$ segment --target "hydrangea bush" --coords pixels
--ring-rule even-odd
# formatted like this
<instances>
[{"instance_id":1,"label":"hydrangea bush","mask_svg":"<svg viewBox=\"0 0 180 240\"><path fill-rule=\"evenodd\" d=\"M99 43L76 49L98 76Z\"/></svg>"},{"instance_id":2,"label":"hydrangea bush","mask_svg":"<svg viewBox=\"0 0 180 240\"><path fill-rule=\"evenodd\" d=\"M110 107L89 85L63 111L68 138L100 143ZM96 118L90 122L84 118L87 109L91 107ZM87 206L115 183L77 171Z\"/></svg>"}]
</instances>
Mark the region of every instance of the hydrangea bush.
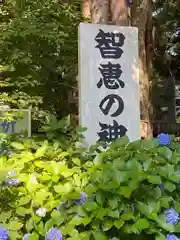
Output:
<instances>
[{"instance_id":1,"label":"hydrangea bush","mask_svg":"<svg viewBox=\"0 0 180 240\"><path fill-rule=\"evenodd\" d=\"M78 144L74 135L74 142L68 133L64 140L56 135L50 134L47 140L43 140L21 138L17 141L11 141L9 146L13 148L11 155L3 154L0 159L0 178L1 182L0 189L0 239L49 240L102 240L137 239L176 240L180 238L180 203L179 199L180 193L180 171L179 167L180 155L178 148L172 149L169 135L161 134L157 139L151 141L143 140L129 143L127 138L120 139L108 146L106 151L99 145L93 146L89 149L84 149Z\"/></svg>"}]
</instances>

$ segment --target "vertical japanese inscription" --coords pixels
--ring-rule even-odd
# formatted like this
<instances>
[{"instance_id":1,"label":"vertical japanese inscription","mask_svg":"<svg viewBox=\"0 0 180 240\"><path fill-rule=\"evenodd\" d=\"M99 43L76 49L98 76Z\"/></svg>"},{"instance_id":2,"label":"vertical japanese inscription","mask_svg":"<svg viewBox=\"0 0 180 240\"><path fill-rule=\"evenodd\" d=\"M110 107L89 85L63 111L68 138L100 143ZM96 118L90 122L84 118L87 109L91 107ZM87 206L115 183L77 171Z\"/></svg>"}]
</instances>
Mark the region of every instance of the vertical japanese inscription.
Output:
<instances>
[{"instance_id":1,"label":"vertical japanese inscription","mask_svg":"<svg viewBox=\"0 0 180 240\"><path fill-rule=\"evenodd\" d=\"M123 52L121 47L124 45L125 37L122 33L117 33L109 32L105 33L102 29L99 29L99 32L95 38L97 44L94 48L99 48L102 59L118 59L122 56ZM109 60L106 64L101 64L98 68L102 76L97 84L97 88L100 89L102 86L110 90L114 90L125 87L125 83L120 79L121 75L123 72L119 63L112 64ZM110 142L116 139L125 135L127 131L126 127L120 124L114 119L112 125L104 123L99 123L101 129L97 134L99 137L98 141ZM109 94L103 98L99 105L100 109L104 115L109 115L111 107L112 109L113 104L117 104L117 109L109 116L113 117L117 117L123 112L124 108L124 103L122 99L119 95L115 94Z\"/></svg>"}]
</instances>

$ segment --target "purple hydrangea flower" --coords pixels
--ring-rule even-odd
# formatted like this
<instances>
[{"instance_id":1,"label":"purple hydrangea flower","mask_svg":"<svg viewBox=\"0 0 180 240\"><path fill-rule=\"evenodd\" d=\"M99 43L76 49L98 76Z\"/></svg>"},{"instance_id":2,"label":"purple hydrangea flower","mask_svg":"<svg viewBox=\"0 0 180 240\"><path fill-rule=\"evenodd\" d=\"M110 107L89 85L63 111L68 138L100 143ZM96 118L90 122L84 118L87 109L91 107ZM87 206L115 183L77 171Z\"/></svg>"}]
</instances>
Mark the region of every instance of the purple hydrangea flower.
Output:
<instances>
[{"instance_id":1,"label":"purple hydrangea flower","mask_svg":"<svg viewBox=\"0 0 180 240\"><path fill-rule=\"evenodd\" d=\"M17 186L19 184L19 180L17 179L13 179L9 180L6 180L6 184L10 186Z\"/></svg>"},{"instance_id":2,"label":"purple hydrangea flower","mask_svg":"<svg viewBox=\"0 0 180 240\"><path fill-rule=\"evenodd\" d=\"M6 228L2 227L0 227L0 240L8 240L8 230Z\"/></svg>"},{"instance_id":3,"label":"purple hydrangea flower","mask_svg":"<svg viewBox=\"0 0 180 240\"><path fill-rule=\"evenodd\" d=\"M166 236L166 240L179 240L179 238L174 234L169 234Z\"/></svg>"},{"instance_id":4,"label":"purple hydrangea flower","mask_svg":"<svg viewBox=\"0 0 180 240\"><path fill-rule=\"evenodd\" d=\"M75 199L74 198L73 203L77 204L81 204L80 205L84 203L86 201L87 197L85 193L83 192L80 193L80 198L79 199Z\"/></svg>"},{"instance_id":5,"label":"purple hydrangea flower","mask_svg":"<svg viewBox=\"0 0 180 240\"><path fill-rule=\"evenodd\" d=\"M85 193L83 192L81 192L80 197L80 201L79 199L80 203L81 204L82 204L86 201L87 197Z\"/></svg>"},{"instance_id":6,"label":"purple hydrangea flower","mask_svg":"<svg viewBox=\"0 0 180 240\"><path fill-rule=\"evenodd\" d=\"M28 233L24 235L23 240L28 240L28 239L30 235L30 233L29 235Z\"/></svg>"},{"instance_id":7,"label":"purple hydrangea flower","mask_svg":"<svg viewBox=\"0 0 180 240\"><path fill-rule=\"evenodd\" d=\"M165 210L166 222L167 224L176 225L178 223L179 219L179 215L176 211L175 209L167 209Z\"/></svg>"},{"instance_id":8,"label":"purple hydrangea flower","mask_svg":"<svg viewBox=\"0 0 180 240\"><path fill-rule=\"evenodd\" d=\"M45 237L45 240L63 240L63 236L61 232L56 228L51 228L47 233Z\"/></svg>"},{"instance_id":9,"label":"purple hydrangea flower","mask_svg":"<svg viewBox=\"0 0 180 240\"><path fill-rule=\"evenodd\" d=\"M17 186L19 184L19 180L16 178L11 178L14 177L18 174L15 173L17 172L13 170L10 171L9 170L6 178L6 184L10 186Z\"/></svg>"},{"instance_id":10,"label":"purple hydrangea flower","mask_svg":"<svg viewBox=\"0 0 180 240\"><path fill-rule=\"evenodd\" d=\"M36 212L36 216L37 215L40 217L45 217L46 215L47 209L42 207L43 208L39 208Z\"/></svg>"},{"instance_id":11,"label":"purple hydrangea flower","mask_svg":"<svg viewBox=\"0 0 180 240\"><path fill-rule=\"evenodd\" d=\"M169 145L170 143L170 136L168 134L162 133L160 134L159 134L157 138L158 140L159 145Z\"/></svg>"}]
</instances>

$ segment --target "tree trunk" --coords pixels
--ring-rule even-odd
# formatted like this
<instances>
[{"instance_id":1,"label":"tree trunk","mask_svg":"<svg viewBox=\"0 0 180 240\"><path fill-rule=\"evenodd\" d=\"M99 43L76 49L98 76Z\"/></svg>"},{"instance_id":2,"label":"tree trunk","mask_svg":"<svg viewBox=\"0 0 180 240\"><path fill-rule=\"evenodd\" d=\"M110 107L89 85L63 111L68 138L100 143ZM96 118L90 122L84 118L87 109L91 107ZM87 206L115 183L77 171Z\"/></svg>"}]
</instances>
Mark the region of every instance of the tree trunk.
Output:
<instances>
[{"instance_id":1,"label":"tree trunk","mask_svg":"<svg viewBox=\"0 0 180 240\"><path fill-rule=\"evenodd\" d=\"M133 1L133 5L131 9L127 6L127 0L83 0L83 13L85 17L89 17L91 14L91 23L97 23L106 24L111 23L117 25L127 26L130 25L138 27L139 31L139 65L140 87L140 96L141 116L142 122L141 127L142 137L151 138L152 136L152 130L150 118L150 95L149 91L151 70L152 48L152 18L152 4L151 0L139 0Z\"/></svg>"},{"instance_id":2,"label":"tree trunk","mask_svg":"<svg viewBox=\"0 0 180 240\"><path fill-rule=\"evenodd\" d=\"M87 19L91 19L91 10L92 0L83 0L82 3L82 13L84 18Z\"/></svg>"},{"instance_id":3,"label":"tree trunk","mask_svg":"<svg viewBox=\"0 0 180 240\"><path fill-rule=\"evenodd\" d=\"M140 97L141 115L141 119L148 124L146 124L146 130L144 130L144 134L145 133L143 137L150 138L152 137L152 129L150 117L150 99L149 90L150 82L149 75L150 71L149 69L150 67L149 62L150 64L150 59L148 55L149 54L149 50L147 49L148 45L149 44L146 44L148 16L151 0L135 0L137 1L133 1L133 4L131 14L131 20L132 26L134 26L138 27L139 33L139 66L140 88Z\"/></svg>"},{"instance_id":4,"label":"tree trunk","mask_svg":"<svg viewBox=\"0 0 180 240\"><path fill-rule=\"evenodd\" d=\"M107 0L92 0L91 13L91 22L94 23L108 24L109 16L109 1Z\"/></svg>"},{"instance_id":5,"label":"tree trunk","mask_svg":"<svg viewBox=\"0 0 180 240\"><path fill-rule=\"evenodd\" d=\"M112 24L117 25L127 26L130 25L130 12L126 2L128 0L110 0L110 12L111 20Z\"/></svg>"}]
</instances>

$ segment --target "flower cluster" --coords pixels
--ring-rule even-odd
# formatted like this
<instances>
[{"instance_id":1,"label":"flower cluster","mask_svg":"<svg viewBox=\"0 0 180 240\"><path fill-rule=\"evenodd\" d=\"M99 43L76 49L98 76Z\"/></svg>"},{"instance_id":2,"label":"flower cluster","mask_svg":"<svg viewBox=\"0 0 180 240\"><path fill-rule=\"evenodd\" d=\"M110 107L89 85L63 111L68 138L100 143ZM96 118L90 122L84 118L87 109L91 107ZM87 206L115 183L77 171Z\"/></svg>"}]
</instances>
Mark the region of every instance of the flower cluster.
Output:
<instances>
[{"instance_id":1,"label":"flower cluster","mask_svg":"<svg viewBox=\"0 0 180 240\"><path fill-rule=\"evenodd\" d=\"M23 240L28 240L28 239L30 235L31 234L25 234L23 238Z\"/></svg>"},{"instance_id":2,"label":"flower cluster","mask_svg":"<svg viewBox=\"0 0 180 240\"><path fill-rule=\"evenodd\" d=\"M169 234L166 236L166 240L179 240L179 238L174 234Z\"/></svg>"},{"instance_id":3,"label":"flower cluster","mask_svg":"<svg viewBox=\"0 0 180 240\"><path fill-rule=\"evenodd\" d=\"M86 194L83 192L80 193L80 198L79 199L75 199L74 198L73 203L82 205L86 200L87 198Z\"/></svg>"},{"instance_id":4,"label":"flower cluster","mask_svg":"<svg viewBox=\"0 0 180 240\"><path fill-rule=\"evenodd\" d=\"M158 140L159 145L169 145L171 140L169 135L164 133L160 133L162 134L159 134L157 138Z\"/></svg>"},{"instance_id":5,"label":"flower cluster","mask_svg":"<svg viewBox=\"0 0 180 240\"><path fill-rule=\"evenodd\" d=\"M166 222L167 224L176 225L178 223L179 219L179 215L176 211L175 209L171 208L172 209L167 209L165 210Z\"/></svg>"},{"instance_id":6,"label":"flower cluster","mask_svg":"<svg viewBox=\"0 0 180 240\"><path fill-rule=\"evenodd\" d=\"M172 208L170 209L166 209L165 212L166 222L167 224L176 225L178 223L179 219L179 215L176 211L176 210ZM166 240L179 240L179 238L174 234L169 234L166 236Z\"/></svg>"},{"instance_id":7,"label":"flower cluster","mask_svg":"<svg viewBox=\"0 0 180 240\"><path fill-rule=\"evenodd\" d=\"M12 186L17 186L19 183L19 181L16 177L17 173L16 175L16 171L12 170L10 172L9 170L6 178L6 181L5 181L7 185Z\"/></svg>"},{"instance_id":8,"label":"flower cluster","mask_svg":"<svg viewBox=\"0 0 180 240\"><path fill-rule=\"evenodd\" d=\"M8 240L8 230L6 228L0 227L0 240Z\"/></svg>"},{"instance_id":9,"label":"flower cluster","mask_svg":"<svg viewBox=\"0 0 180 240\"><path fill-rule=\"evenodd\" d=\"M54 239L59 240L63 240L63 236L61 232L56 228L51 228L47 233L45 239L46 240L56 240Z\"/></svg>"}]
</instances>

